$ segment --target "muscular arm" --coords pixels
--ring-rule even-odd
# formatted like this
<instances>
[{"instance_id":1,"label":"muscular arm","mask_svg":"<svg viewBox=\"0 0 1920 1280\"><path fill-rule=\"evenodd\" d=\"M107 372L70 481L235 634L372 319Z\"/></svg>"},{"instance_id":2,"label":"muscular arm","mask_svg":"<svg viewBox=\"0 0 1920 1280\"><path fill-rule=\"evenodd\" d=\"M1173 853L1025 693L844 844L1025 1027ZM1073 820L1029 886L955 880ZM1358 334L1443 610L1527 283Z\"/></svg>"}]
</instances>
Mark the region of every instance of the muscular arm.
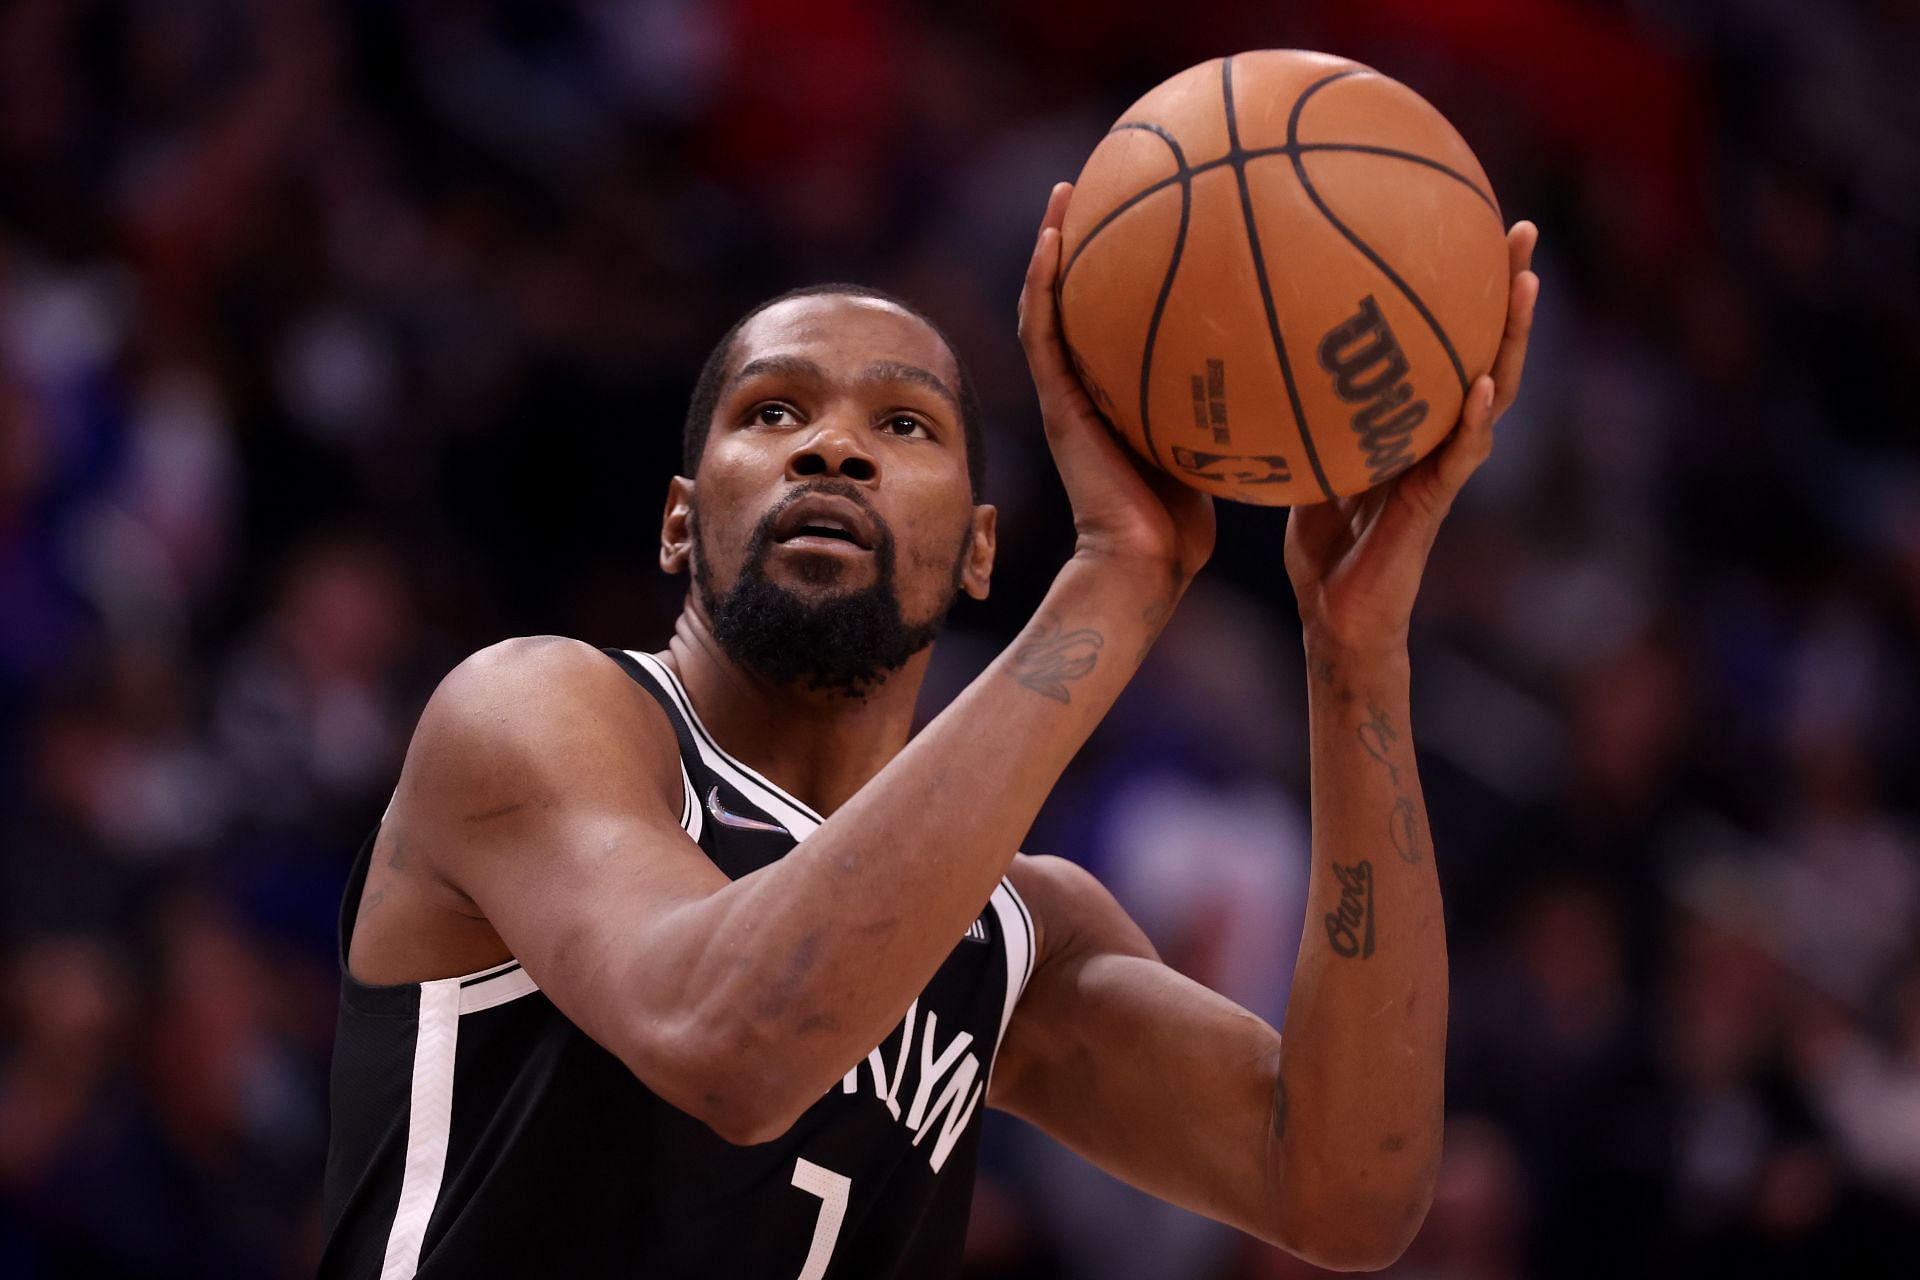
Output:
<instances>
[{"instance_id":1,"label":"muscular arm","mask_svg":"<svg viewBox=\"0 0 1920 1280\"><path fill-rule=\"evenodd\" d=\"M1100 887L1083 874L1036 861L1019 872L1042 932L1043 959L1013 1019L994 1074L992 1103L1026 1117L1127 1181L1334 1268L1383 1267L1401 1253L1423 1220L1437 1173L1441 1145L1447 968L1442 911L1408 718L1407 628L1428 553L1454 497L1491 450L1493 425L1518 389L1538 282L1529 269L1535 229L1522 222L1509 235L1511 278L1507 331L1491 375L1475 381L1454 437L1409 472L1362 495L1294 509L1289 518L1285 559L1304 625L1308 663L1313 846L1308 911L1282 1039L1256 1017L1156 964L1144 938Z\"/></svg>"},{"instance_id":2,"label":"muscular arm","mask_svg":"<svg viewBox=\"0 0 1920 1280\"><path fill-rule=\"evenodd\" d=\"M1041 930L1041 961L1015 1014L993 1076L991 1104L1024 1117L1109 1171L1148 1192L1256 1235L1321 1265L1338 1268L1383 1266L1399 1254L1424 1217L1440 1155L1447 970L1439 887L1424 839L1425 819L1407 726L1405 664L1331 663L1321 654L1311 686L1314 846L1309 903L1284 1038L1260 1018L1159 963L1149 943L1102 887L1083 871L1054 859L1022 859L1013 875Z\"/></svg>"},{"instance_id":3,"label":"muscular arm","mask_svg":"<svg viewBox=\"0 0 1920 1280\"><path fill-rule=\"evenodd\" d=\"M681 794L671 735L658 709L604 656L572 641L517 641L479 655L451 674L423 714L388 822L392 839L423 851L451 888L468 899L561 1010L667 1099L735 1140L761 1141L782 1131L891 1029L983 906L1056 778L1132 673L1168 584L1109 561L1076 560L1063 571L1033 624L991 667L872 781L782 860L731 882L679 830Z\"/></svg>"}]
</instances>

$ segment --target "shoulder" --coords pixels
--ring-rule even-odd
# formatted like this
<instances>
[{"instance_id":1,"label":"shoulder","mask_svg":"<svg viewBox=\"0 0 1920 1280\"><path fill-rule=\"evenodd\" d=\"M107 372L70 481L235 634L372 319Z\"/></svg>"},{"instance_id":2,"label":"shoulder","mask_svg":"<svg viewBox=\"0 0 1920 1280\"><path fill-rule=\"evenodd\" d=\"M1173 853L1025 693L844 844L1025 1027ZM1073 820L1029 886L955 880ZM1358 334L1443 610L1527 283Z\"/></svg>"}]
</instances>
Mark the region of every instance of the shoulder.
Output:
<instances>
[{"instance_id":1,"label":"shoulder","mask_svg":"<svg viewBox=\"0 0 1920 1280\"><path fill-rule=\"evenodd\" d=\"M580 641L556 635L511 638L475 652L447 673L424 708L403 768L402 792L438 782L479 793L537 778L567 779L587 787L602 773L659 774L679 756L673 730L659 704L607 655Z\"/></svg>"},{"instance_id":2,"label":"shoulder","mask_svg":"<svg viewBox=\"0 0 1920 1280\"><path fill-rule=\"evenodd\" d=\"M588 686L631 683L626 676L607 655L581 641L558 635L513 637L477 650L453 668L438 687L431 702L457 705L476 700L531 693L549 696Z\"/></svg>"},{"instance_id":3,"label":"shoulder","mask_svg":"<svg viewBox=\"0 0 1920 1280\"><path fill-rule=\"evenodd\" d=\"M580 723L575 716L585 706L601 711L579 727L589 728L602 719L623 720L637 710L658 705L608 655L578 640L560 636L529 636L501 641L473 653L447 673L430 699L421 721L445 728L499 726L508 732L537 729L554 722Z\"/></svg>"},{"instance_id":4,"label":"shoulder","mask_svg":"<svg viewBox=\"0 0 1920 1280\"><path fill-rule=\"evenodd\" d=\"M1096 953L1119 953L1158 958L1150 942L1104 884L1082 866L1059 856L1017 854L1006 877L1029 908L1036 934L1036 968L1069 956Z\"/></svg>"}]
</instances>

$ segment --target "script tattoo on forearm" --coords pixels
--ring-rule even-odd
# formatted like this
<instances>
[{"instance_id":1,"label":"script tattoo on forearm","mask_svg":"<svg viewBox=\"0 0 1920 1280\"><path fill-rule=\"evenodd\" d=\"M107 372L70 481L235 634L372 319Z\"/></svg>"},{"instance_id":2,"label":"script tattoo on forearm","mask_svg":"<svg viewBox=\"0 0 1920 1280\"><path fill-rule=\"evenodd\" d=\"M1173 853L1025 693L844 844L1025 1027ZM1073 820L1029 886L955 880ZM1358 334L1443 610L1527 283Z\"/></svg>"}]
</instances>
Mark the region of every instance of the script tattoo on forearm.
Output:
<instances>
[{"instance_id":1,"label":"script tattoo on forearm","mask_svg":"<svg viewBox=\"0 0 1920 1280\"><path fill-rule=\"evenodd\" d=\"M1332 864L1332 871L1341 890L1338 908L1325 914L1323 922L1332 950L1341 957L1366 959L1374 955L1375 941L1373 866L1370 860L1363 860L1351 865Z\"/></svg>"},{"instance_id":2,"label":"script tattoo on forearm","mask_svg":"<svg viewBox=\"0 0 1920 1280\"><path fill-rule=\"evenodd\" d=\"M1064 631L1058 620L1049 615L1041 615L1018 644L1012 655L1013 672L1020 684L1062 704L1071 703L1068 685L1083 678L1094 670L1106 640L1101 632L1090 627Z\"/></svg>"},{"instance_id":3,"label":"script tattoo on forearm","mask_svg":"<svg viewBox=\"0 0 1920 1280\"><path fill-rule=\"evenodd\" d=\"M1396 789L1394 806L1388 820L1388 836L1396 855L1408 865L1417 865L1420 858L1419 817L1417 808L1401 787L1400 770L1392 761L1392 749L1400 737L1387 714L1370 700L1367 705L1368 718L1359 726L1357 737L1364 750L1386 770L1389 780Z\"/></svg>"}]
</instances>

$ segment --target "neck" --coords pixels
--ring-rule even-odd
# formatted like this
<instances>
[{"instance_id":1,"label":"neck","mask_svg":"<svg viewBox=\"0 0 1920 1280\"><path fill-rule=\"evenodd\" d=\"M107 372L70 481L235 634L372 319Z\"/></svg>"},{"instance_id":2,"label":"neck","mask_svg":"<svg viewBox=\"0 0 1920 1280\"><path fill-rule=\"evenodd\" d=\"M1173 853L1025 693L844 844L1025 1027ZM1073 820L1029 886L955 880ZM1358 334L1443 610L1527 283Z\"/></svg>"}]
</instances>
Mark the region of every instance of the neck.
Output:
<instances>
[{"instance_id":1,"label":"neck","mask_svg":"<svg viewBox=\"0 0 1920 1280\"><path fill-rule=\"evenodd\" d=\"M663 661L680 678L697 713L714 738L725 750L822 814L831 814L885 766L906 744L911 734L914 709L932 649L922 650L858 698L775 684L732 661L722 650L704 613L691 598L678 619Z\"/></svg>"}]
</instances>

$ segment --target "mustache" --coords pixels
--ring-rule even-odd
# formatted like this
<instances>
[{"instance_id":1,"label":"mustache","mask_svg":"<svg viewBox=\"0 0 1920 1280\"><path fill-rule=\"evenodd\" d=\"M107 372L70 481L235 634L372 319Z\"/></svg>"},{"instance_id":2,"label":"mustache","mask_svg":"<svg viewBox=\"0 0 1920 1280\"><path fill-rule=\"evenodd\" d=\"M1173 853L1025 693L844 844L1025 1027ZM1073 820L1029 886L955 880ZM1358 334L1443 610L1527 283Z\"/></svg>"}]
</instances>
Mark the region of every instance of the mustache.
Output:
<instances>
[{"instance_id":1,"label":"mustache","mask_svg":"<svg viewBox=\"0 0 1920 1280\"><path fill-rule=\"evenodd\" d=\"M857 486L845 480L828 478L803 483L790 490L766 512L749 537L746 552L748 564L757 564L763 561L772 544L774 529L786 509L799 500L815 495L833 496L846 499L858 505L870 521L874 530L875 552L886 563L891 563L896 543L890 528Z\"/></svg>"}]
</instances>

